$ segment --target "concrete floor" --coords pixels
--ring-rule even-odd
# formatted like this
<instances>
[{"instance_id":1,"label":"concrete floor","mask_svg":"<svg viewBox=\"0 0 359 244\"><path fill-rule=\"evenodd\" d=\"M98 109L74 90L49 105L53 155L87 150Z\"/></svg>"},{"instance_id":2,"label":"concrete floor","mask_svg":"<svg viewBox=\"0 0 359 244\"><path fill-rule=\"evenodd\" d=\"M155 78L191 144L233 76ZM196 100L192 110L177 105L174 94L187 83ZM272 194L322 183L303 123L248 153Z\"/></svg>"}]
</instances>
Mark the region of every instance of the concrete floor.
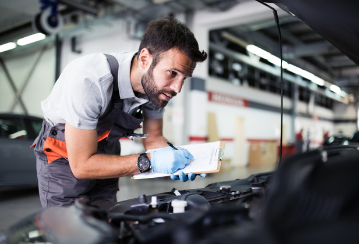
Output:
<instances>
[{"instance_id":1,"label":"concrete floor","mask_svg":"<svg viewBox=\"0 0 359 244\"><path fill-rule=\"evenodd\" d=\"M171 191L173 187L179 190L186 189L191 189L204 187L211 183L230 180L247 178L249 175L262 172L266 172L274 170L274 167L249 168L243 167L244 168L222 169L220 173L210 174L205 178L198 177L194 182L188 182L172 181L169 177L163 178L140 180L134 180L129 177L124 177L120 179L120 190L117 196L117 200L121 201L137 197L142 194L150 195L152 194ZM19 189L6 190L0 191L0 232L4 231L14 224L23 219L31 214L41 210L41 205L39 200L38 191L36 188L21 188Z\"/></svg>"}]
</instances>

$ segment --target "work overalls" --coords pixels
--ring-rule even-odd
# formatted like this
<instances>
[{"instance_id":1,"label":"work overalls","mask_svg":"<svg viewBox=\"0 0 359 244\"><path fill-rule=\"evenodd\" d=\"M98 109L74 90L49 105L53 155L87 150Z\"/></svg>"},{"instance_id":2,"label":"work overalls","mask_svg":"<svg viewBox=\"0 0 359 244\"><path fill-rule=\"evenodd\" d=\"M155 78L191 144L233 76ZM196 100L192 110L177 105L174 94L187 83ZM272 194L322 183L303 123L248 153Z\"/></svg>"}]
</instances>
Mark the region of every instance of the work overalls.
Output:
<instances>
[{"instance_id":1,"label":"work overalls","mask_svg":"<svg viewBox=\"0 0 359 244\"><path fill-rule=\"evenodd\" d=\"M44 119L41 130L33 145L36 158L36 163L40 200L43 208L54 206L68 206L73 204L76 198L87 198L91 201L102 200L116 201L116 194L118 190L118 178L106 179L77 179L73 174L70 167L67 154L65 139L65 124L59 124L52 126ZM134 136L134 130L138 128L143 119L141 108L135 109L133 115L131 115L122 111L123 100L120 99L118 87L118 62L112 55L106 55L111 68L111 72L113 77L113 92L111 100L105 113L99 118L97 126L98 144L97 154L115 154L120 155L121 148L118 140L122 137Z\"/></svg>"}]
</instances>

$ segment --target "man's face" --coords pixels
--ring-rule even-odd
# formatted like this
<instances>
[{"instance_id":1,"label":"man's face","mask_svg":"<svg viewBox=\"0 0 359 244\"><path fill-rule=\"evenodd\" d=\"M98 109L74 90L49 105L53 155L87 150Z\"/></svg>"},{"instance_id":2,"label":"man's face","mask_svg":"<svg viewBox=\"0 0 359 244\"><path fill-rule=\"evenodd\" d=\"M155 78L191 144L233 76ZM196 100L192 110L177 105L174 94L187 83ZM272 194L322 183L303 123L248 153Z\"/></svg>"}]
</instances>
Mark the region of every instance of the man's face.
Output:
<instances>
[{"instance_id":1,"label":"man's face","mask_svg":"<svg viewBox=\"0 0 359 244\"><path fill-rule=\"evenodd\" d=\"M171 98L175 96L180 92L183 85L184 81L187 77L191 77L194 69L195 68L195 64L188 56L176 49L171 49L161 54L159 58L159 62L155 66L151 65L146 73L142 76L141 81L144 90L150 101L155 105L159 107L165 107Z\"/></svg>"}]
</instances>

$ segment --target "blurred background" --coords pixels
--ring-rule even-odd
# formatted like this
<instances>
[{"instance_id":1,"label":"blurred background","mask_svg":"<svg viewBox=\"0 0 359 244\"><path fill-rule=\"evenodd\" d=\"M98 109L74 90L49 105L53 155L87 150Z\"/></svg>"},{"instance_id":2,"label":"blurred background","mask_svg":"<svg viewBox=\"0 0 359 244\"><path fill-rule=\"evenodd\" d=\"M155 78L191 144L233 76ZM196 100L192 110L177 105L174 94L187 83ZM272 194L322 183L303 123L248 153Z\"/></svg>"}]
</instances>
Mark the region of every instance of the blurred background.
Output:
<instances>
[{"instance_id":1,"label":"blurred background","mask_svg":"<svg viewBox=\"0 0 359 244\"><path fill-rule=\"evenodd\" d=\"M142 36L149 21L172 15L188 26L197 38L200 49L208 52L208 58L204 63L198 64L192 78L186 81L181 93L171 100L166 108L164 116L164 136L175 145L210 142L220 140L226 142L221 172L210 175L206 178L184 183L172 181L168 179L132 180L128 177L121 178L118 201L136 197L140 194L151 194L170 190L174 187L180 189L203 187L212 182L245 178L254 173L274 170L279 157L280 119L280 69L278 31L271 10L253 0L61 0L57 1L19 0L6 1L0 0L0 227L0 232L27 215L41 209L36 186L35 158L30 147L41 127L42 112L40 102L47 97L64 67L71 61L81 56L95 52L110 53L137 50ZM358 66L322 37L296 18L273 5L278 11L282 35L284 64L283 87L283 158L322 146L353 144L358 143ZM125 139L121 141L123 156L145 151L140 141ZM46 21L54 13L48 9L55 9L58 22L55 28Z\"/></svg>"}]
</instances>

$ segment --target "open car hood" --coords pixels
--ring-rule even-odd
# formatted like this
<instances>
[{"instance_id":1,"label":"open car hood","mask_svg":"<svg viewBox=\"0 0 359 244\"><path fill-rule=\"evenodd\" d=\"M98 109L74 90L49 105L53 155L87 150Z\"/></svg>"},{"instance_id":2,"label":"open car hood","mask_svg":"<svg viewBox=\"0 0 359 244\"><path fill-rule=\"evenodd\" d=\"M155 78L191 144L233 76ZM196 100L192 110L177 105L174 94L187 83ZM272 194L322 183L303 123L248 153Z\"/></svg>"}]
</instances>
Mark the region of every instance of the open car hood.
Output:
<instances>
[{"instance_id":1,"label":"open car hood","mask_svg":"<svg viewBox=\"0 0 359 244\"><path fill-rule=\"evenodd\" d=\"M327 1L319 0L272 0L264 2L270 3L274 3L281 8L293 15L306 24L319 34L326 39L358 65L359 65L359 26L358 22L359 4L359 0L325 0Z\"/></svg>"}]
</instances>

